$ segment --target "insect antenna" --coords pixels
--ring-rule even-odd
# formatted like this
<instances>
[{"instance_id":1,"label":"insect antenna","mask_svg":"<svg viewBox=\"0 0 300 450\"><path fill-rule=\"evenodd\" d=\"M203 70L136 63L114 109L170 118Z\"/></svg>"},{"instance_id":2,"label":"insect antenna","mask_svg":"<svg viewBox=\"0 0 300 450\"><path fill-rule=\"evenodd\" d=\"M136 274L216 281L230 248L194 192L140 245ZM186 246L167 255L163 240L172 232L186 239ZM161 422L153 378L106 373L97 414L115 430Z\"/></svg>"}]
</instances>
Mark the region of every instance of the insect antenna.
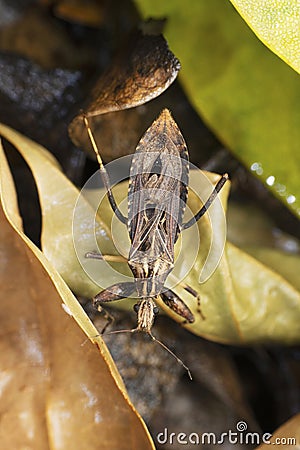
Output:
<instances>
[{"instance_id":1,"label":"insect antenna","mask_svg":"<svg viewBox=\"0 0 300 450\"><path fill-rule=\"evenodd\" d=\"M186 366L180 358L173 352L162 342L155 337L151 332L148 332L152 340L156 342L170 354L174 357L179 364L186 370L190 379L191 381L192 379L192 377L190 369Z\"/></svg>"},{"instance_id":2,"label":"insect antenna","mask_svg":"<svg viewBox=\"0 0 300 450\"><path fill-rule=\"evenodd\" d=\"M183 362L177 355L173 352L161 341L156 338L150 331L146 331L146 333L150 336L153 341L157 343L163 348L172 356L173 356L176 360L187 372L190 379L192 381L192 377L190 369ZM110 331L103 334L106 335L117 334L122 333L133 333L137 331L140 331L136 328L133 329L117 330Z\"/></svg>"},{"instance_id":3,"label":"insect antenna","mask_svg":"<svg viewBox=\"0 0 300 450\"><path fill-rule=\"evenodd\" d=\"M100 167L100 173L103 183L105 187L110 204L113 210L118 218L122 223L127 224L128 219L122 214L117 205L111 189L111 185L109 177L107 172L105 168L101 157L96 143L87 117L84 113L83 115L84 125L85 125L88 135L90 141Z\"/></svg>"},{"instance_id":4,"label":"insect antenna","mask_svg":"<svg viewBox=\"0 0 300 450\"><path fill-rule=\"evenodd\" d=\"M214 188L214 189L211 194L197 214L196 214L187 222L182 224L182 229L186 229L189 228L195 223L206 213L208 209L211 205L224 185L228 179L229 178L227 173L225 173L219 180Z\"/></svg>"}]
</instances>

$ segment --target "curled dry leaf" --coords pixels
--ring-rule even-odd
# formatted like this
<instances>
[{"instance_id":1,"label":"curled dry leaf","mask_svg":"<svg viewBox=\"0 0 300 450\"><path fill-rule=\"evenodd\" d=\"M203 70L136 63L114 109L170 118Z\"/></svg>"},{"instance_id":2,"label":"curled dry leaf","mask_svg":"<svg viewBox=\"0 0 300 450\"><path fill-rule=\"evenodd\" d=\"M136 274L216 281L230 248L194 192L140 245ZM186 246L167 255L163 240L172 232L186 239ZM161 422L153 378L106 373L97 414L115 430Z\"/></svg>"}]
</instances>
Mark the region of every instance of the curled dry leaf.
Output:
<instances>
[{"instance_id":1,"label":"curled dry leaf","mask_svg":"<svg viewBox=\"0 0 300 450\"><path fill-rule=\"evenodd\" d=\"M93 99L85 112L88 117L129 108L143 104L156 97L168 88L175 79L181 66L178 60L169 49L167 43L162 35L150 35L137 31L130 39L124 48L122 48L108 71L101 77L96 85L92 94Z\"/></svg>"},{"instance_id":2,"label":"curled dry leaf","mask_svg":"<svg viewBox=\"0 0 300 450\"><path fill-rule=\"evenodd\" d=\"M96 336L97 332L68 288L51 264L23 233L12 177L2 147L0 151L0 192L1 196L0 213L0 247L1 306L0 311L1 333L1 417L0 434L1 448L12 449L27 447L33 449L108 449L116 448L129 449L154 449L150 437L143 423L128 400L122 381L102 340ZM97 344L85 339L86 335Z\"/></svg>"},{"instance_id":3,"label":"curled dry leaf","mask_svg":"<svg viewBox=\"0 0 300 450\"><path fill-rule=\"evenodd\" d=\"M85 112L88 117L134 107L145 103L161 94L173 82L177 75L180 68L180 63L169 49L167 43L162 35L143 34L138 31L131 36L125 47L121 49L111 66L98 81L92 93L92 101L87 108Z\"/></svg>"},{"instance_id":4,"label":"curled dry leaf","mask_svg":"<svg viewBox=\"0 0 300 450\"><path fill-rule=\"evenodd\" d=\"M108 144L111 139L110 134L102 141L101 129L105 130L108 123L111 129L111 134L121 126L125 137L125 142L118 144L125 148L118 153L130 153L136 144L136 136L142 133L142 126L143 113L138 114L134 111L122 112L123 110L142 105L158 96L167 89L175 79L180 68L180 63L169 49L167 43L162 35L144 34L140 31L136 31L130 37L128 41L116 56L108 70L100 77L91 94L91 101L84 112L89 117L93 117L92 122L95 136L101 147L104 147L105 154L109 154ZM81 146L88 150L90 149L86 131L83 122L82 114L78 114L73 120L69 127L70 136L76 146Z\"/></svg>"}]
</instances>

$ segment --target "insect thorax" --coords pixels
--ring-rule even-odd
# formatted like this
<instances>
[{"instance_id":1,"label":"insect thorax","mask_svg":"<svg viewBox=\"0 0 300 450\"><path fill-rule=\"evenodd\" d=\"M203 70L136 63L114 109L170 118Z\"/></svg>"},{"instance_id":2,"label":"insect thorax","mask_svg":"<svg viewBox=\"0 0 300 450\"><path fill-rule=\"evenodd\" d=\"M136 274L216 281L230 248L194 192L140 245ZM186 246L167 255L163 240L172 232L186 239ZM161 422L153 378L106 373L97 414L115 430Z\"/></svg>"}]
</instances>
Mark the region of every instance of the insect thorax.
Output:
<instances>
[{"instance_id":1,"label":"insect thorax","mask_svg":"<svg viewBox=\"0 0 300 450\"><path fill-rule=\"evenodd\" d=\"M160 293L164 286L167 277L173 268L174 266L173 262L160 258L153 260L149 260L145 253L142 258L135 260L128 260L128 264L134 276L135 280L136 289L138 296L143 298L150 297L155 297Z\"/></svg>"}]
</instances>

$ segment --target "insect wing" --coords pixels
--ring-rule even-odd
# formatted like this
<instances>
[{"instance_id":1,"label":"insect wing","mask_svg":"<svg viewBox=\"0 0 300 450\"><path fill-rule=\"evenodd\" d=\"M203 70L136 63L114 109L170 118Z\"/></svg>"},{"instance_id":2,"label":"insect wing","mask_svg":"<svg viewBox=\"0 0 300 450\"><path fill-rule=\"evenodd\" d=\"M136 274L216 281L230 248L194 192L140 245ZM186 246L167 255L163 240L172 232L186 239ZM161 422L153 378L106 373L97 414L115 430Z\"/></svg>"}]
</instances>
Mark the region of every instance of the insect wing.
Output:
<instances>
[{"instance_id":1,"label":"insect wing","mask_svg":"<svg viewBox=\"0 0 300 450\"><path fill-rule=\"evenodd\" d=\"M137 212L132 218L132 226L135 231L131 236L132 244L130 254L130 260L139 252L147 252L148 261L153 260L163 257L173 263L173 249L178 226L177 222L174 216L174 212L178 212L180 205L179 188L176 196L173 192L168 192L153 188L143 188L139 191L139 195L134 195L133 204ZM141 180L139 175L136 183L137 187L141 185Z\"/></svg>"},{"instance_id":2,"label":"insect wing","mask_svg":"<svg viewBox=\"0 0 300 450\"><path fill-rule=\"evenodd\" d=\"M163 252L173 258L174 248L181 226L187 198L189 164L186 144L179 129L168 110L164 110L159 117L146 132L139 144L134 155L131 167L128 200L128 224L129 234L132 244L132 251L148 251L150 246L157 258Z\"/></svg>"}]
</instances>

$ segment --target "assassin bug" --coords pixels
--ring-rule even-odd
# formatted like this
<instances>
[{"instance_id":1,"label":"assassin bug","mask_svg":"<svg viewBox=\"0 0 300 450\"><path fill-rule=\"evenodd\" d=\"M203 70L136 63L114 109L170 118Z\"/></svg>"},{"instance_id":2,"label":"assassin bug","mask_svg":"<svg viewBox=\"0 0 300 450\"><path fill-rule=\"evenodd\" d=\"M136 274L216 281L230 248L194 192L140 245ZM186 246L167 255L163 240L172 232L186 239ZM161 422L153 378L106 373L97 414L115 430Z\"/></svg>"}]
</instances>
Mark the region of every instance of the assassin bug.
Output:
<instances>
[{"instance_id":1,"label":"assassin bug","mask_svg":"<svg viewBox=\"0 0 300 450\"><path fill-rule=\"evenodd\" d=\"M181 232L190 227L203 216L229 177L226 173L220 179L206 202L193 218L184 223L183 218L188 195L189 170L188 151L183 137L176 123L166 108L145 133L138 145L131 164L128 194L128 218L124 216L118 207L112 192L108 174L104 166L92 133L87 117L83 116L88 135L100 166L100 172L111 207L119 220L127 226L131 243L128 260L128 264L133 274L134 281L117 283L105 289L95 296L93 302L100 312L104 303L135 295L139 300L134 309L137 314L137 327L131 330L119 330L111 332L136 331L144 331L154 340L158 342L165 348L190 372L180 359L163 344L154 337L151 331L155 317L158 311L155 301L159 296L163 302L188 323L193 323L195 319L193 314L180 297L171 290L164 286L167 277L174 267L174 246ZM109 256L91 252L85 255L90 258L109 260ZM190 286L183 286L188 292L199 300L199 295Z\"/></svg>"}]
</instances>

